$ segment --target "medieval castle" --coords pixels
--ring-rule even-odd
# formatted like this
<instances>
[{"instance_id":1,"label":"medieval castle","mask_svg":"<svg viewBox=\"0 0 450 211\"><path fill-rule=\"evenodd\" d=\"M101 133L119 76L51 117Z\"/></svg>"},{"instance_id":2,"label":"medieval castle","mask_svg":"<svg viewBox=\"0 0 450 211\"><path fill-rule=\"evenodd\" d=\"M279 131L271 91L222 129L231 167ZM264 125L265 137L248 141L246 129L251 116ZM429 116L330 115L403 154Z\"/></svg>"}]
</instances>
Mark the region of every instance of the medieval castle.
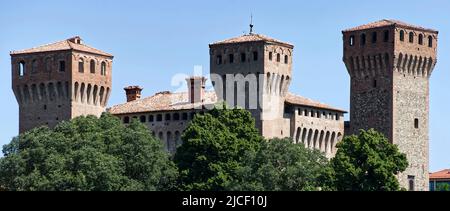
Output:
<instances>
[{"instance_id":1,"label":"medieval castle","mask_svg":"<svg viewBox=\"0 0 450 211\"><path fill-rule=\"evenodd\" d=\"M437 31L407 24L396 20L383 20L343 31L344 62L351 79L350 122L344 122L345 111L289 92L294 45L257 34L252 33L210 44L210 77L215 91L205 91L206 78L201 76L187 78L188 92L181 93L161 92L149 97L140 99L142 88L138 86L125 87L127 103L106 108L111 89L113 56L84 44L82 39L78 37L26 50L11 52L12 78L12 88L19 105L20 133L45 124L51 128L61 121L84 115L99 115L106 111L120 118L125 125L135 118L147 125L154 135L160 139L168 152L175 152L177 146L181 144L181 134L196 113L203 113L214 104L224 101L228 104L249 110L255 119L257 128L264 137L291 137L294 142L322 151L329 159L335 155L336 145L344 136L357 133L359 129L374 128L383 133L406 154L410 165L406 171L398 175L401 185L410 190L428 190L429 140L428 130L429 114L429 78L436 63Z\"/></svg>"}]
</instances>

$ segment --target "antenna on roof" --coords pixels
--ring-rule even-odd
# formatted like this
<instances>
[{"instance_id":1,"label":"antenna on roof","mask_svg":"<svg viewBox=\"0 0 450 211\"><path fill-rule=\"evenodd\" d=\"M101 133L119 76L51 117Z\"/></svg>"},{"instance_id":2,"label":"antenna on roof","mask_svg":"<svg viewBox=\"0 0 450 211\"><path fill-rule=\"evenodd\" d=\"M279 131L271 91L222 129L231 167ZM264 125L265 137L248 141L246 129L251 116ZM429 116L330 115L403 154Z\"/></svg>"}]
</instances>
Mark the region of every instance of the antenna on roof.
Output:
<instances>
[{"instance_id":1,"label":"antenna on roof","mask_svg":"<svg viewBox=\"0 0 450 211\"><path fill-rule=\"evenodd\" d=\"M250 35L253 34L253 26L254 28L253 21L253 16L251 13L251 21L249 27L250 25L250 32L249 33Z\"/></svg>"}]
</instances>

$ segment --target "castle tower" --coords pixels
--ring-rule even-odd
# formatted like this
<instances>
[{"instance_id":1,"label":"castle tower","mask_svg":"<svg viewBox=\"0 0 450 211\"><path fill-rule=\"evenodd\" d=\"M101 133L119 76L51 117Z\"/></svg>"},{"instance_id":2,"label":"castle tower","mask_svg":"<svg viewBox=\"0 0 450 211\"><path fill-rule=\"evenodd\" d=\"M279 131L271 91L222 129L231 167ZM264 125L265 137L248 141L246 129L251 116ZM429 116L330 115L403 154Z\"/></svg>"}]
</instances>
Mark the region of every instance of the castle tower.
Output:
<instances>
[{"instance_id":1,"label":"castle tower","mask_svg":"<svg viewBox=\"0 0 450 211\"><path fill-rule=\"evenodd\" d=\"M397 176L401 186L409 190L428 190L429 150L429 79L436 63L437 31L416 26L393 20L383 20L343 31L344 53L343 60L351 78L350 121L350 129L348 134L357 134L359 129L368 129L373 128L385 134L391 142L397 145L402 153L406 153L409 164L407 170Z\"/></svg>"},{"instance_id":2,"label":"castle tower","mask_svg":"<svg viewBox=\"0 0 450 211\"><path fill-rule=\"evenodd\" d=\"M283 42L258 34L254 34L252 32L241 36L210 44L210 65L211 79L217 95L220 99L225 101L231 106L237 106L241 108L245 108L251 112L256 121L256 126L262 131L264 137L284 137L289 135L289 131L282 131L286 124L283 119L284 105L285 99L292 76L292 63L293 45Z\"/></svg>"},{"instance_id":3,"label":"castle tower","mask_svg":"<svg viewBox=\"0 0 450 211\"><path fill-rule=\"evenodd\" d=\"M36 127L45 125L53 127L62 120L69 120L75 117L83 115L93 115L100 116L106 107L111 90L111 85L112 55L85 45L80 37L75 37L66 40L26 50L16 51L11 52L12 80L12 88L16 97L19 107L19 131L21 133Z\"/></svg>"}]
</instances>

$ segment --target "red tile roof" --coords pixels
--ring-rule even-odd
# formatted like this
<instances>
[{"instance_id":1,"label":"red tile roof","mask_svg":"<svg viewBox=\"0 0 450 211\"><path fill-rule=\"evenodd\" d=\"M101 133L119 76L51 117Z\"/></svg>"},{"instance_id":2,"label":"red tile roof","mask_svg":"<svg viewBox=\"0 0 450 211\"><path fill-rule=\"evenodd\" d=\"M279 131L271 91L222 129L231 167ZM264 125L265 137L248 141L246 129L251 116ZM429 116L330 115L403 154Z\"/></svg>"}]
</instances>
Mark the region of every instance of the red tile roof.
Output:
<instances>
[{"instance_id":1,"label":"red tile roof","mask_svg":"<svg viewBox=\"0 0 450 211\"><path fill-rule=\"evenodd\" d=\"M113 57L113 55L83 44L84 43L77 43L73 41L76 39L82 39L79 37L74 37L61 41L60 41L53 43L40 46L29 49L23 50L13 51L9 54L13 55L22 54L36 53L53 51L68 50L74 50L91 53L99 55L101 55L109 57Z\"/></svg>"},{"instance_id":2,"label":"red tile roof","mask_svg":"<svg viewBox=\"0 0 450 211\"><path fill-rule=\"evenodd\" d=\"M202 103L193 104L189 103L188 94L187 92L177 93L172 93L167 91L165 92L161 92L149 97L113 106L108 109L109 112L116 115L125 114L168 111L185 110L191 110L201 108ZM286 103L311 107L332 110L334 111L345 112L344 110L338 109L304 97L299 96L289 93L286 99ZM217 103L217 97L215 92L205 92L205 100L203 103L205 105L211 105Z\"/></svg>"},{"instance_id":3,"label":"red tile roof","mask_svg":"<svg viewBox=\"0 0 450 211\"><path fill-rule=\"evenodd\" d=\"M270 43L274 43L284 45L286 45L293 48L294 47L292 44L285 42L280 41L260 34L246 34L241 36L228 39L220 41L210 44L211 45L216 45L229 44L238 43L253 42L257 42L261 41Z\"/></svg>"},{"instance_id":4,"label":"red tile roof","mask_svg":"<svg viewBox=\"0 0 450 211\"><path fill-rule=\"evenodd\" d=\"M429 178L432 179L450 179L450 169L445 169L443 170L438 172L432 173L430 173Z\"/></svg>"},{"instance_id":5,"label":"red tile roof","mask_svg":"<svg viewBox=\"0 0 450 211\"><path fill-rule=\"evenodd\" d=\"M288 93L286 97L286 103L287 103L295 105L307 106L317 108L325 109L330 110L337 111L341 112L346 113L346 111L341 109L330 106L326 104L321 103L307 98L290 93Z\"/></svg>"},{"instance_id":6,"label":"red tile roof","mask_svg":"<svg viewBox=\"0 0 450 211\"><path fill-rule=\"evenodd\" d=\"M373 28L383 27L388 26L392 26L394 25L406 28L414 29L432 32L434 33L438 33L438 31L431 29L424 28L419 26L412 25L401 21L396 20L392 20L384 19L379 21L378 21L363 25L345 30L343 32L357 31L362 30Z\"/></svg>"}]
</instances>

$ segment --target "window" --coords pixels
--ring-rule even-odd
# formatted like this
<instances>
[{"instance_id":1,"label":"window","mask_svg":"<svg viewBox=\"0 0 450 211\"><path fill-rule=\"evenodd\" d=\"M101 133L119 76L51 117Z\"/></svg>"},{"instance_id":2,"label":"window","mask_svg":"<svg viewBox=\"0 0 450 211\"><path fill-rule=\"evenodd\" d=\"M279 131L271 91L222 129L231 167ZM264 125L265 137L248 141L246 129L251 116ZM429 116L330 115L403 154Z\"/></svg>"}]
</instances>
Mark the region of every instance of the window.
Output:
<instances>
[{"instance_id":1,"label":"window","mask_svg":"<svg viewBox=\"0 0 450 211\"><path fill-rule=\"evenodd\" d=\"M158 122L162 121L162 114L158 114L157 116L157 120Z\"/></svg>"},{"instance_id":2,"label":"window","mask_svg":"<svg viewBox=\"0 0 450 211\"><path fill-rule=\"evenodd\" d=\"M414 42L414 34L415 33L411 32L409 34L409 42L412 43Z\"/></svg>"},{"instance_id":3,"label":"window","mask_svg":"<svg viewBox=\"0 0 450 211\"><path fill-rule=\"evenodd\" d=\"M419 119L416 118L414 121L414 125L415 129L418 129L419 127Z\"/></svg>"},{"instance_id":4,"label":"window","mask_svg":"<svg viewBox=\"0 0 450 211\"><path fill-rule=\"evenodd\" d=\"M404 41L404 32L402 29L400 32L400 41Z\"/></svg>"},{"instance_id":5,"label":"window","mask_svg":"<svg viewBox=\"0 0 450 211\"><path fill-rule=\"evenodd\" d=\"M23 61L22 60L19 64L19 76L23 76L25 75L26 67L25 69L26 65L25 67L25 62Z\"/></svg>"},{"instance_id":6,"label":"window","mask_svg":"<svg viewBox=\"0 0 450 211\"><path fill-rule=\"evenodd\" d=\"M339 122L340 118L339 114L335 114L335 118L336 116L335 120L338 120Z\"/></svg>"},{"instance_id":7,"label":"window","mask_svg":"<svg viewBox=\"0 0 450 211\"><path fill-rule=\"evenodd\" d=\"M130 118L127 116L128 117L124 117L123 122L123 123L128 124L130 122Z\"/></svg>"},{"instance_id":8,"label":"window","mask_svg":"<svg viewBox=\"0 0 450 211\"><path fill-rule=\"evenodd\" d=\"M154 116L153 115L149 115L148 120L149 118L149 122L154 122Z\"/></svg>"},{"instance_id":9,"label":"window","mask_svg":"<svg viewBox=\"0 0 450 211\"><path fill-rule=\"evenodd\" d=\"M182 116L182 120L187 120L188 118L188 114L187 113L183 113Z\"/></svg>"},{"instance_id":10,"label":"window","mask_svg":"<svg viewBox=\"0 0 450 211\"><path fill-rule=\"evenodd\" d=\"M84 60L82 59L80 59L78 65L78 70L80 73L84 73Z\"/></svg>"},{"instance_id":11,"label":"window","mask_svg":"<svg viewBox=\"0 0 450 211\"><path fill-rule=\"evenodd\" d=\"M304 116L309 116L309 114L308 110L304 110Z\"/></svg>"},{"instance_id":12,"label":"window","mask_svg":"<svg viewBox=\"0 0 450 211\"><path fill-rule=\"evenodd\" d=\"M298 109L298 113L301 117L303 115L302 110L303 109Z\"/></svg>"},{"instance_id":13,"label":"window","mask_svg":"<svg viewBox=\"0 0 450 211\"><path fill-rule=\"evenodd\" d=\"M52 65L51 60L51 58L46 58L45 61L45 71L47 72L51 72Z\"/></svg>"},{"instance_id":14,"label":"window","mask_svg":"<svg viewBox=\"0 0 450 211\"><path fill-rule=\"evenodd\" d=\"M415 181L415 176L409 175L408 178L409 187L409 191L414 191L415 189L415 183L414 179Z\"/></svg>"},{"instance_id":15,"label":"window","mask_svg":"<svg viewBox=\"0 0 450 211\"><path fill-rule=\"evenodd\" d=\"M141 123L145 123L146 121L146 116L142 115L141 117L140 115L140 121Z\"/></svg>"},{"instance_id":16,"label":"window","mask_svg":"<svg viewBox=\"0 0 450 211\"><path fill-rule=\"evenodd\" d=\"M165 116L165 120L168 121L172 120L171 119L171 114L166 114Z\"/></svg>"},{"instance_id":17,"label":"window","mask_svg":"<svg viewBox=\"0 0 450 211\"><path fill-rule=\"evenodd\" d=\"M423 45L423 35L421 34L419 34L419 39L418 37L419 40L418 41L419 45Z\"/></svg>"},{"instance_id":18,"label":"window","mask_svg":"<svg viewBox=\"0 0 450 211\"><path fill-rule=\"evenodd\" d=\"M433 40L432 36L428 36L428 47L433 47Z\"/></svg>"},{"instance_id":19,"label":"window","mask_svg":"<svg viewBox=\"0 0 450 211\"><path fill-rule=\"evenodd\" d=\"M281 56L278 52L277 57L277 62L280 62L281 58Z\"/></svg>"},{"instance_id":20,"label":"window","mask_svg":"<svg viewBox=\"0 0 450 211\"><path fill-rule=\"evenodd\" d=\"M284 63L287 64L288 64L288 59L289 59L288 55L285 55L284 59Z\"/></svg>"},{"instance_id":21,"label":"window","mask_svg":"<svg viewBox=\"0 0 450 211\"><path fill-rule=\"evenodd\" d=\"M364 34L361 34L360 46L361 45L362 46L366 44L366 34L362 33Z\"/></svg>"},{"instance_id":22,"label":"window","mask_svg":"<svg viewBox=\"0 0 450 211\"><path fill-rule=\"evenodd\" d=\"M90 73L95 74L95 62L96 61L92 60L90 62Z\"/></svg>"},{"instance_id":23,"label":"window","mask_svg":"<svg viewBox=\"0 0 450 211\"><path fill-rule=\"evenodd\" d=\"M106 64L107 63L103 62L101 64L101 75L106 75Z\"/></svg>"},{"instance_id":24,"label":"window","mask_svg":"<svg viewBox=\"0 0 450 211\"><path fill-rule=\"evenodd\" d=\"M320 112L318 110L316 113L316 117L319 118L321 117Z\"/></svg>"},{"instance_id":25,"label":"window","mask_svg":"<svg viewBox=\"0 0 450 211\"><path fill-rule=\"evenodd\" d=\"M377 41L377 32L373 32L372 35L372 43L376 43Z\"/></svg>"},{"instance_id":26,"label":"window","mask_svg":"<svg viewBox=\"0 0 450 211\"><path fill-rule=\"evenodd\" d=\"M354 46L355 38L355 36L353 35L351 36L350 36L349 40L349 44L350 46Z\"/></svg>"},{"instance_id":27,"label":"window","mask_svg":"<svg viewBox=\"0 0 450 211\"><path fill-rule=\"evenodd\" d=\"M38 69L38 64L37 60L33 60L32 63L31 73L36 73Z\"/></svg>"},{"instance_id":28,"label":"window","mask_svg":"<svg viewBox=\"0 0 450 211\"><path fill-rule=\"evenodd\" d=\"M222 55L218 55L216 59L216 64L218 65L222 64Z\"/></svg>"},{"instance_id":29,"label":"window","mask_svg":"<svg viewBox=\"0 0 450 211\"><path fill-rule=\"evenodd\" d=\"M272 61L273 55L273 53L271 52L269 52L269 60Z\"/></svg>"},{"instance_id":30,"label":"window","mask_svg":"<svg viewBox=\"0 0 450 211\"><path fill-rule=\"evenodd\" d=\"M173 116L173 118L175 121L179 121L180 120L180 116L179 113L175 113Z\"/></svg>"},{"instance_id":31,"label":"window","mask_svg":"<svg viewBox=\"0 0 450 211\"><path fill-rule=\"evenodd\" d=\"M193 113L190 113L190 119L194 119L195 115L195 112L191 112Z\"/></svg>"},{"instance_id":32,"label":"window","mask_svg":"<svg viewBox=\"0 0 450 211\"><path fill-rule=\"evenodd\" d=\"M245 62L246 60L246 54L245 53L241 53L241 62Z\"/></svg>"},{"instance_id":33,"label":"window","mask_svg":"<svg viewBox=\"0 0 450 211\"><path fill-rule=\"evenodd\" d=\"M377 86L377 80L375 78L373 81L373 87L376 88Z\"/></svg>"},{"instance_id":34,"label":"window","mask_svg":"<svg viewBox=\"0 0 450 211\"><path fill-rule=\"evenodd\" d=\"M390 41L389 40L389 32L390 31L386 30L384 32L384 37L383 41L386 42Z\"/></svg>"},{"instance_id":35,"label":"window","mask_svg":"<svg viewBox=\"0 0 450 211\"><path fill-rule=\"evenodd\" d=\"M230 63L234 63L234 54L229 54L229 61Z\"/></svg>"},{"instance_id":36,"label":"window","mask_svg":"<svg viewBox=\"0 0 450 211\"><path fill-rule=\"evenodd\" d=\"M313 111L311 111L311 117L315 117L315 112Z\"/></svg>"},{"instance_id":37,"label":"window","mask_svg":"<svg viewBox=\"0 0 450 211\"><path fill-rule=\"evenodd\" d=\"M258 59L258 52L254 51L253 54L253 61L257 61Z\"/></svg>"},{"instance_id":38,"label":"window","mask_svg":"<svg viewBox=\"0 0 450 211\"><path fill-rule=\"evenodd\" d=\"M65 66L65 61L59 61L59 71L61 72L65 72L66 67Z\"/></svg>"}]
</instances>

